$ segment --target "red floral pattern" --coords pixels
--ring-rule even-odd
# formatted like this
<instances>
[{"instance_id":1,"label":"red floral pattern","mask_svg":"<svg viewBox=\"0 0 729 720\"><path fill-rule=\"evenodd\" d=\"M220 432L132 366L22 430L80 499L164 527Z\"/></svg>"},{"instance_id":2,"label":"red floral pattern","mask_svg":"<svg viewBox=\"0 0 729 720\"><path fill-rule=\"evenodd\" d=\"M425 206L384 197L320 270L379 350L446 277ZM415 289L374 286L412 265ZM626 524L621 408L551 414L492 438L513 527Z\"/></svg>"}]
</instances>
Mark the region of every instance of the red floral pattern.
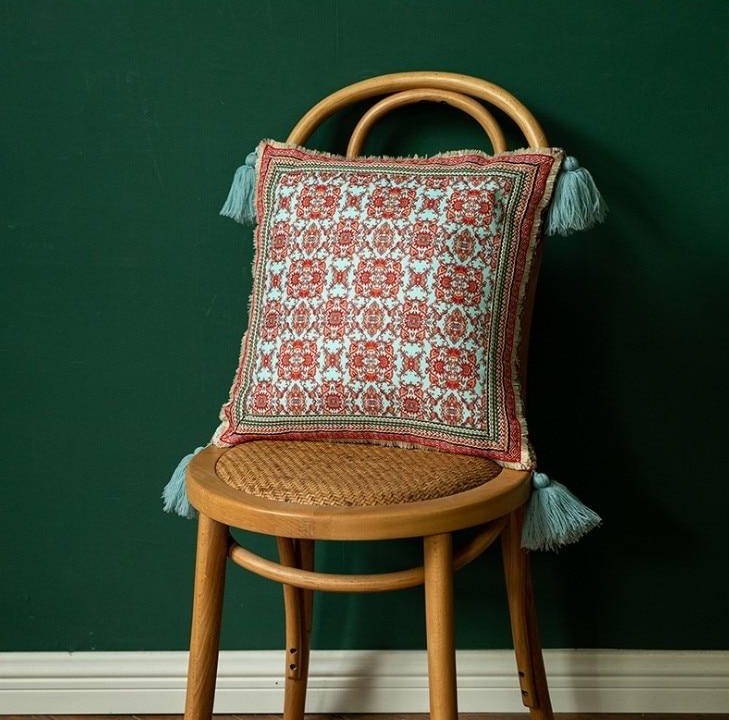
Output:
<instances>
[{"instance_id":1,"label":"red floral pattern","mask_svg":"<svg viewBox=\"0 0 729 720\"><path fill-rule=\"evenodd\" d=\"M446 218L452 222L460 223L470 226L476 225L483 226L488 226L493 218L494 195L492 191L477 189L455 190L449 199L446 211Z\"/></svg>"},{"instance_id":2,"label":"red floral pattern","mask_svg":"<svg viewBox=\"0 0 729 720\"><path fill-rule=\"evenodd\" d=\"M391 344L369 340L362 342L353 342L350 347L348 368L351 379L369 382L387 383L392 381L394 368L394 352Z\"/></svg>"},{"instance_id":3,"label":"red floral pattern","mask_svg":"<svg viewBox=\"0 0 729 720\"><path fill-rule=\"evenodd\" d=\"M325 260L320 260L300 259L292 262L286 286L289 295L293 298L305 298L321 296L324 286L326 267Z\"/></svg>"},{"instance_id":4,"label":"red floral pattern","mask_svg":"<svg viewBox=\"0 0 729 720\"><path fill-rule=\"evenodd\" d=\"M395 186L375 187L367 206L368 217L379 219L399 219L406 218L413 209L416 195L416 190ZM393 176L393 181L397 182L398 178Z\"/></svg>"},{"instance_id":5,"label":"red floral pattern","mask_svg":"<svg viewBox=\"0 0 729 720\"><path fill-rule=\"evenodd\" d=\"M318 350L316 342L312 341L293 340L283 342L281 348L279 362L277 370L280 378L284 380L314 379L318 368Z\"/></svg>"},{"instance_id":6,"label":"red floral pattern","mask_svg":"<svg viewBox=\"0 0 729 720\"><path fill-rule=\"evenodd\" d=\"M373 258L361 260L357 266L354 287L356 293L362 296L377 298L395 297L398 293L402 274L401 262L391 259Z\"/></svg>"},{"instance_id":7,"label":"red floral pattern","mask_svg":"<svg viewBox=\"0 0 729 720\"><path fill-rule=\"evenodd\" d=\"M405 341L413 343L423 342L426 336L428 317L428 304L423 301L404 300L402 311L402 321L400 327L400 338Z\"/></svg>"},{"instance_id":8,"label":"red floral pattern","mask_svg":"<svg viewBox=\"0 0 729 720\"><path fill-rule=\"evenodd\" d=\"M439 226L435 221L414 222L412 234L412 241L407 251L411 257L417 259L431 259L435 253L436 245L439 234Z\"/></svg>"},{"instance_id":9,"label":"red floral pattern","mask_svg":"<svg viewBox=\"0 0 729 720\"><path fill-rule=\"evenodd\" d=\"M296 204L296 217L300 219L314 220L329 219L333 217L336 211L338 202L342 189L328 183L321 182L314 184L302 183L301 191Z\"/></svg>"},{"instance_id":10,"label":"red floral pattern","mask_svg":"<svg viewBox=\"0 0 729 720\"><path fill-rule=\"evenodd\" d=\"M340 340L344 338L347 325L347 320L349 313L349 304L346 299L338 298L329 298L324 305L324 321L322 325L323 336L327 339Z\"/></svg>"},{"instance_id":11,"label":"red floral pattern","mask_svg":"<svg viewBox=\"0 0 729 720\"><path fill-rule=\"evenodd\" d=\"M435 348L431 350L429 360L429 377L431 386L444 389L468 391L475 389L478 370L476 353L467 351L456 347L447 347L445 348Z\"/></svg>"},{"instance_id":12,"label":"red floral pattern","mask_svg":"<svg viewBox=\"0 0 729 720\"><path fill-rule=\"evenodd\" d=\"M445 264L438 267L436 274L436 284L435 291L437 299L445 303L470 306L478 305L483 294L483 269L459 264L455 265Z\"/></svg>"},{"instance_id":13,"label":"red floral pattern","mask_svg":"<svg viewBox=\"0 0 729 720\"><path fill-rule=\"evenodd\" d=\"M560 151L525 151L491 157L473 151L429 158L394 160L367 158L353 161L266 141L259 149L257 246L249 328L242 347L240 366L214 442L225 445L265 436L305 438L332 437L408 442L441 449L488 456L514 467L531 467L533 460L527 439L516 369L519 312L538 235L537 220L546 204L560 157Z\"/></svg>"}]
</instances>

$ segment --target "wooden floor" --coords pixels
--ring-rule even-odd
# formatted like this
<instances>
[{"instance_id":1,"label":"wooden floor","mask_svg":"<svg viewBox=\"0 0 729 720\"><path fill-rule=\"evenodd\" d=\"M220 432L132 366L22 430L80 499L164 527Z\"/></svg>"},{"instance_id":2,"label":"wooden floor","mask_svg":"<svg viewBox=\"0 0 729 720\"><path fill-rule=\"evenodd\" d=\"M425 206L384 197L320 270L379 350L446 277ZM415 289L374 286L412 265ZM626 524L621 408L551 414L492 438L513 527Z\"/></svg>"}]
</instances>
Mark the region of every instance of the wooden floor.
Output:
<instances>
[{"instance_id":1,"label":"wooden floor","mask_svg":"<svg viewBox=\"0 0 729 720\"><path fill-rule=\"evenodd\" d=\"M555 714L556 720L725 720L729 720L729 714L695 714L691 713L668 714L563 714ZM178 720L182 715L7 715L0 715L0 720ZM306 720L428 720L428 714L397 714L306 714ZM458 720L528 720L528 714L461 713ZM281 714L238 714L236 715L215 715L213 720L280 720Z\"/></svg>"}]
</instances>

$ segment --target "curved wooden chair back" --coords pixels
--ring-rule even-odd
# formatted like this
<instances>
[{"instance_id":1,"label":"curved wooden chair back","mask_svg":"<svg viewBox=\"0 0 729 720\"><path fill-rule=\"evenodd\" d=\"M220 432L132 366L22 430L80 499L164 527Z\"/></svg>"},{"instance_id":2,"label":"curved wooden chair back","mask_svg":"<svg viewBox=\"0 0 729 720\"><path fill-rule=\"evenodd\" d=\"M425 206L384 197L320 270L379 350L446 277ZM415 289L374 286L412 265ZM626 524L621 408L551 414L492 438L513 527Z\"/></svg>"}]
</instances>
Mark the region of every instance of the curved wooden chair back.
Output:
<instances>
[{"instance_id":1,"label":"curved wooden chair back","mask_svg":"<svg viewBox=\"0 0 729 720\"><path fill-rule=\"evenodd\" d=\"M326 97L310 109L301 119L288 136L288 142L303 145L319 125L330 116L352 104L387 94L364 114L353 131L347 151L347 157L354 157L360 154L368 132L376 121L385 114L399 107L421 101L442 102L457 108L472 116L481 126L488 135L495 152L504 152L507 148L503 133L493 115L478 100L488 103L499 109L511 119L521 131L530 147L547 147L547 142L544 133L535 117L520 101L502 88L484 80L459 74L440 72L403 72L376 77L350 85Z\"/></svg>"},{"instance_id":2,"label":"curved wooden chair back","mask_svg":"<svg viewBox=\"0 0 729 720\"><path fill-rule=\"evenodd\" d=\"M373 592L425 584L430 704L432 720L456 720L456 678L454 654L452 573L478 556L499 537L502 543L509 608L523 702L529 709L532 720L550 720L552 715L536 624L527 553L519 549L524 506L530 491L530 472L496 468L478 488L426 501L384 506L339 507L278 502L238 491L218 477L218 461L230 450L211 447L198 454L190 464L186 483L191 504L199 511L197 558L186 712L186 720L209 720L212 709L222 606L223 583L226 559L284 585L287 648L284 720L303 720L314 590ZM303 146L322 121L351 104L378 97L356 124L347 147L347 157L360 156L370 128L386 113L409 104L425 101L446 103L467 113L485 130L496 153L506 150L506 139L494 116L483 103L491 104L512 119L531 147L545 147L547 139L535 118L514 96L490 82L463 75L437 72L407 72L383 76L355 83L323 99L308 111L289 134L288 141ZM317 572L314 567L314 541L318 539L384 539L422 536L424 545L424 566L385 574L350 576ZM229 526L276 536L280 562L269 561L241 547L229 534ZM474 538L454 555L451 534L462 528L482 526ZM314 443L265 441L270 445L300 452L314 448ZM412 453L407 458L433 457L432 451L388 448L389 453ZM349 454L371 455L377 446L349 445ZM336 448L321 456L322 471L336 461ZM527 301L521 330L527 334L532 303ZM484 460L484 472L496 466Z\"/></svg>"}]
</instances>

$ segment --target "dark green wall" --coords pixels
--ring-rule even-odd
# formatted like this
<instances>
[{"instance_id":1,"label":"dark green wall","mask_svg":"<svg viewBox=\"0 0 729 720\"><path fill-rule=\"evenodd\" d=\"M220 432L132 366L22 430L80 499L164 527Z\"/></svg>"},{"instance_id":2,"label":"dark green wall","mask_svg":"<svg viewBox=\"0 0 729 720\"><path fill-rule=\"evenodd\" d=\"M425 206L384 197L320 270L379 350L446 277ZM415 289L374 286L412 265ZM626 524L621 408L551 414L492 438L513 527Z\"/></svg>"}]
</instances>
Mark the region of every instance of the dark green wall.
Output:
<instances>
[{"instance_id":1,"label":"dark green wall","mask_svg":"<svg viewBox=\"0 0 729 720\"><path fill-rule=\"evenodd\" d=\"M160 514L158 495L178 457L210 437L235 364L249 289L250 231L216 216L236 165L261 136L282 138L306 108L339 86L387 71L436 68L486 77L514 91L540 117L552 142L564 146L592 170L612 210L607 225L577 237L549 240L533 332L530 419L543 468L570 485L605 516L604 528L560 555L534 557L546 647L727 648L727 365L728 335L729 4L724 1L392 0L344 1L0 0L2 174L1 499L0 650L179 649L187 644L195 524ZM421 647L420 590L372 597L326 596L318 606L315 642L319 647ZM509 643L498 557L493 555L462 572L457 581L460 647L503 647ZM279 588L240 571L231 573L224 632L226 648L269 648L281 645ZM375 143L395 151L479 142L466 120L448 137L432 129L423 113L414 112L408 133L382 132ZM377 544L355 552L336 544L320 553L327 567L354 569L404 561L417 553L408 542L399 550Z\"/></svg>"}]
</instances>

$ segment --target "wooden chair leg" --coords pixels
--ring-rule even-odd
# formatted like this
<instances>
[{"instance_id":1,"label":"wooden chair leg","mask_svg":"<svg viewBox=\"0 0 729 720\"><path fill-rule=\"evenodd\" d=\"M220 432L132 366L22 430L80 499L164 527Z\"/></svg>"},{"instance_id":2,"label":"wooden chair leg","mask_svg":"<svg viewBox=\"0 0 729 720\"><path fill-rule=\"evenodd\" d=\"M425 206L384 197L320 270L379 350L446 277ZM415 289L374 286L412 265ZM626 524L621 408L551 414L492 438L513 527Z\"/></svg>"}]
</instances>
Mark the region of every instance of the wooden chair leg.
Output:
<instances>
[{"instance_id":1,"label":"wooden chair leg","mask_svg":"<svg viewBox=\"0 0 729 720\"><path fill-rule=\"evenodd\" d=\"M453 577L452 538L449 534L424 537L424 557L426 622L430 709L430 720L457 720L457 700L453 608Z\"/></svg>"},{"instance_id":2,"label":"wooden chair leg","mask_svg":"<svg viewBox=\"0 0 729 720\"><path fill-rule=\"evenodd\" d=\"M197 544L191 634L185 714L185 720L210 720L212 714L217 670L222 607L228 544L228 527L200 513L198 524Z\"/></svg>"},{"instance_id":3,"label":"wooden chair leg","mask_svg":"<svg viewBox=\"0 0 729 720\"><path fill-rule=\"evenodd\" d=\"M283 586L286 623L286 672L283 720L304 720L305 705L308 676L313 606L313 591L299 589L288 585ZM281 564L304 569L313 569L314 559L314 541L277 538Z\"/></svg>"},{"instance_id":4,"label":"wooden chair leg","mask_svg":"<svg viewBox=\"0 0 729 720\"><path fill-rule=\"evenodd\" d=\"M521 548L521 532L523 524L523 510L518 510L512 514L502 534L502 548L507 592L513 639L523 703L528 708L531 720L553 720L553 715L540 642L529 560L529 553Z\"/></svg>"},{"instance_id":5,"label":"wooden chair leg","mask_svg":"<svg viewBox=\"0 0 729 720\"><path fill-rule=\"evenodd\" d=\"M302 647L300 653L300 662L302 666L302 675L308 682L309 663L311 644L311 637L313 622L313 614L314 592L310 590L301 590L303 621ZM308 570L314 570L315 545L313 540L298 540L298 547L299 567Z\"/></svg>"}]
</instances>

